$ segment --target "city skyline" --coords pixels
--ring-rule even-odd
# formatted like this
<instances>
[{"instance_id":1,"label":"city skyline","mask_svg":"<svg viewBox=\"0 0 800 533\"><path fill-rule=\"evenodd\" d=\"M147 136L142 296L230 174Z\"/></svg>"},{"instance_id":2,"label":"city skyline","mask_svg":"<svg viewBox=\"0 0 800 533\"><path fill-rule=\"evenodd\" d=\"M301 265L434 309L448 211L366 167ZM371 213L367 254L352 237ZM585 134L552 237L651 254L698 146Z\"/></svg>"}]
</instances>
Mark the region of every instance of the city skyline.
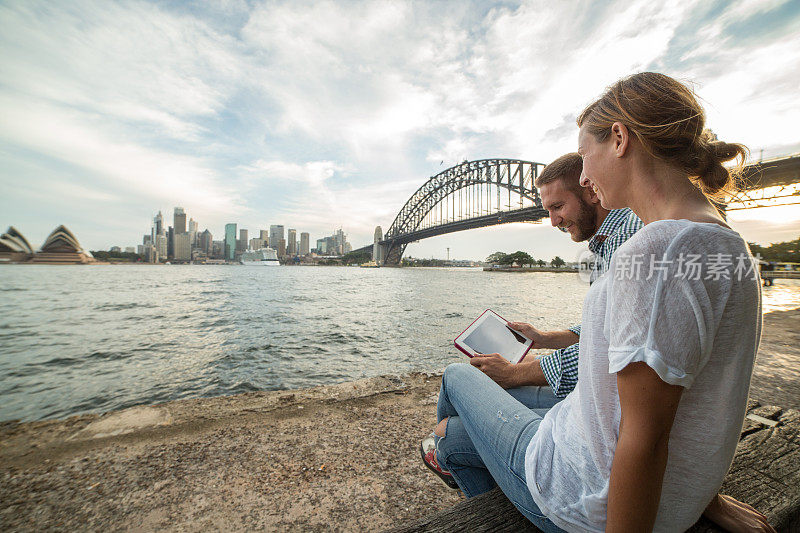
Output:
<instances>
[{"instance_id":1,"label":"city skyline","mask_svg":"<svg viewBox=\"0 0 800 533\"><path fill-rule=\"evenodd\" d=\"M187 209L177 205L173 209L173 225L165 225L162 210L158 211L151 219L150 231L142 236L141 243L131 246L127 244L115 244L107 249L112 252L125 252L136 253L149 262L179 261L184 262L212 259L216 260L235 261L245 251L253 251L269 247L276 251L278 257L282 259L307 256L312 253L319 255L344 255L352 250L352 245L347 240L347 235L342 228L334 229L330 235L317 240L318 248L310 248L310 233L301 231L298 238L297 228L290 228L284 233L285 225L277 224L268 225L269 229L254 229L251 237L250 228L239 227L237 222L227 222L219 240L213 240L214 233L207 227L200 233L200 223L190 216L187 223ZM379 226L376 230L376 235L381 231Z\"/></svg>"},{"instance_id":2,"label":"city skyline","mask_svg":"<svg viewBox=\"0 0 800 533\"><path fill-rule=\"evenodd\" d=\"M230 219L256 232L264 220L283 220L317 235L345 226L355 249L370 244L375 225L387 230L404 203L429 177L465 159L510 157L546 163L576 147L575 115L616 78L641 70L658 70L693 84L706 108L709 126L722 140L746 143L755 159L798 153L796 88L800 83L800 4L787 1L682 2L678 5L657 5L644 1L485 4L480 2L400 3L201 3L97 3L81 0L70 3L26 2L0 6L0 67L8 74L0 91L0 139L1 223L13 224L35 241L42 241L55 223L71 227L89 250L138 243L142 222L152 218L151 208L181 205L210 228L222 228ZM528 250L543 256L574 257L582 247L554 229L541 225L507 225L441 236L409 245L406 255L445 258L447 247L460 258L480 259L497 250ZM800 231L800 207L791 206L731 213L730 222L748 240L764 244L794 239Z\"/></svg>"}]
</instances>

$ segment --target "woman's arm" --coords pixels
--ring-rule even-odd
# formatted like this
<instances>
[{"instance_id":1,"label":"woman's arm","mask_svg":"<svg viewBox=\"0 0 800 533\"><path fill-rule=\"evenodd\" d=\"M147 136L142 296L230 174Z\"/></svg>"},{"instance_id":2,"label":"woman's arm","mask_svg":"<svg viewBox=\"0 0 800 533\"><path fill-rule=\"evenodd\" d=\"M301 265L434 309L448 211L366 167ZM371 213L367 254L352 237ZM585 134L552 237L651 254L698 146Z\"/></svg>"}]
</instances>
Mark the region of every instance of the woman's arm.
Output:
<instances>
[{"instance_id":1,"label":"woman's arm","mask_svg":"<svg viewBox=\"0 0 800 533\"><path fill-rule=\"evenodd\" d=\"M656 372L643 362L636 362L628 365L616 375L621 406L621 416L618 441L612 465L610 477L606 532L652 531L654 525L659 504L664 473L667 461L669 436L682 392L682 387L668 384L660 379Z\"/></svg>"}]
</instances>

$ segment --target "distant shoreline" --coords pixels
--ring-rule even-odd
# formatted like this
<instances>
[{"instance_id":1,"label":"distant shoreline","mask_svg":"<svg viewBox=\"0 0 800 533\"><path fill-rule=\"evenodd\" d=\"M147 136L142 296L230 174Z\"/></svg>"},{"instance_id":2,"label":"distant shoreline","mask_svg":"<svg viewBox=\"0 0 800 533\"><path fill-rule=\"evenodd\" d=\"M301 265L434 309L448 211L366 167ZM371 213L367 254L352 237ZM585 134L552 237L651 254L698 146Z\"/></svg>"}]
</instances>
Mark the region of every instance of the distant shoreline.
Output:
<instances>
[{"instance_id":1,"label":"distant shoreline","mask_svg":"<svg viewBox=\"0 0 800 533\"><path fill-rule=\"evenodd\" d=\"M508 272L542 272L565 273L579 273L579 269L564 267L555 268L549 267L493 267L491 266L482 268L485 271Z\"/></svg>"}]
</instances>

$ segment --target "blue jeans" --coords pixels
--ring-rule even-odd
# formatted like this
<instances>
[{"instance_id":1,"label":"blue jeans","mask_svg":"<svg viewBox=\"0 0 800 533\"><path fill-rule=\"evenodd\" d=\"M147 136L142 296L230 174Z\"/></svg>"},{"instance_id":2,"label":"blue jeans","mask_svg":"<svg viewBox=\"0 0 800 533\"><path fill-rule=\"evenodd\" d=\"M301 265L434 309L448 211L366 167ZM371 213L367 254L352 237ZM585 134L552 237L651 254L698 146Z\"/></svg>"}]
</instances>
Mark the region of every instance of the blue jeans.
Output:
<instances>
[{"instance_id":1,"label":"blue jeans","mask_svg":"<svg viewBox=\"0 0 800 533\"><path fill-rule=\"evenodd\" d=\"M437 439L437 460L442 467L450 471L459 486L468 498L487 492L499 485L506 496L524 516L545 533L563 531L542 514L532 498L525 479L525 454L529 444L547 410L560 400L541 387L526 387L506 391L478 369L468 364L459 363L448 366L444 373L437 408L438 421L449 417L444 438ZM518 398L538 407L531 408L522 403Z\"/></svg>"}]
</instances>

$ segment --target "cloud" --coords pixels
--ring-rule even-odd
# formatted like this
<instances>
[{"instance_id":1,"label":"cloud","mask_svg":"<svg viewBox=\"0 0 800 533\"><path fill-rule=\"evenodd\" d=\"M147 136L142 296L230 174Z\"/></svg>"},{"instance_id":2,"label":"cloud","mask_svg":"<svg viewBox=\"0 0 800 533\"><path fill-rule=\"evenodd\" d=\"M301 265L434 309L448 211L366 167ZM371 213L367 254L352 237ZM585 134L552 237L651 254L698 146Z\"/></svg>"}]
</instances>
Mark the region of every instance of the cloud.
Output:
<instances>
[{"instance_id":1,"label":"cloud","mask_svg":"<svg viewBox=\"0 0 800 533\"><path fill-rule=\"evenodd\" d=\"M216 234L231 220L252 228L277 223L321 234L338 225L369 242L375 224L387 228L408 197L432 175L464 159L511 157L547 162L576 147L575 115L617 78L650 67L694 82L707 107L710 126L724 139L739 141L770 154L799 142L791 127L800 117L795 101L800 69L800 12L788 2L751 0L712 4L697 0L668 4L641 1L585 2L521 1L488 6L478 2L249 2L234 0L195 4L155 4L136 0L117 3L62 3L30 2L0 5L0 69L4 74L0 92L0 166L10 170L0 171L0 184L27 183L2 201L35 210L57 181L60 195L91 199L94 219L104 216L102 204L137 205L119 223L148 219L154 211L179 204ZM47 216L64 220L74 214L69 202L50 206ZM120 239L96 231L95 249ZM148 228L131 228L132 237ZM756 22L757 31L741 32Z\"/></svg>"}]
</instances>

